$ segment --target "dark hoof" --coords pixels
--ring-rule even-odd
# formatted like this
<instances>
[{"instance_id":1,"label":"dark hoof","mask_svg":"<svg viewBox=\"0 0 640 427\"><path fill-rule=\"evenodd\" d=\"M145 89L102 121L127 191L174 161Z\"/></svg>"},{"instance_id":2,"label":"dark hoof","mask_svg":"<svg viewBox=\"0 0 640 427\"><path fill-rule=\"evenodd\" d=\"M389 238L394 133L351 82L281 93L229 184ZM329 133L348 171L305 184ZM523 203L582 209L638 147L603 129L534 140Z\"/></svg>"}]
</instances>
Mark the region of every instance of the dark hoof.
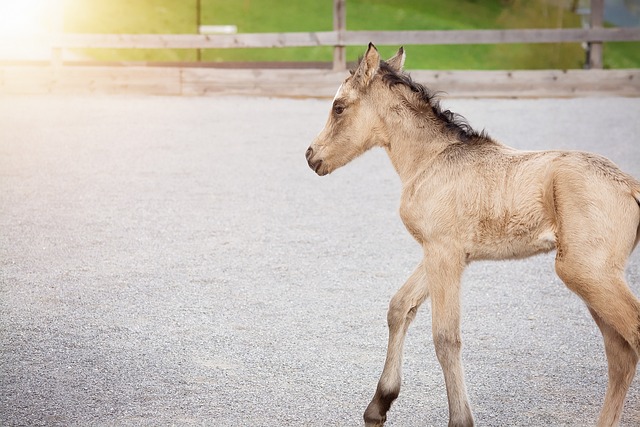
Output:
<instances>
[{"instance_id":1,"label":"dark hoof","mask_svg":"<svg viewBox=\"0 0 640 427\"><path fill-rule=\"evenodd\" d=\"M371 410L371 404L367 409L364 414L365 427L382 427L386 420L386 415L379 414L377 408Z\"/></svg>"},{"instance_id":2,"label":"dark hoof","mask_svg":"<svg viewBox=\"0 0 640 427\"><path fill-rule=\"evenodd\" d=\"M393 401L398 397L398 393L392 393L383 395L378 388L373 399L368 406L364 413L365 427L379 427L383 426L386 420L386 414L390 408Z\"/></svg>"}]
</instances>

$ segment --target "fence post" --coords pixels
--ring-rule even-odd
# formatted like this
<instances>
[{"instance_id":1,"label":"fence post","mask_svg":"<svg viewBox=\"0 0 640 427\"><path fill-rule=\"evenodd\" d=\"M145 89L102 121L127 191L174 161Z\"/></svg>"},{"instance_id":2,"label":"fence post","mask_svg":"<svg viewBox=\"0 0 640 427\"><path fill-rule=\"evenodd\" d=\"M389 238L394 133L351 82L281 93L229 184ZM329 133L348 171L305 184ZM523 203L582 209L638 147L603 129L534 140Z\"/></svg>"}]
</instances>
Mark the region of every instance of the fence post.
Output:
<instances>
[{"instance_id":1,"label":"fence post","mask_svg":"<svg viewBox=\"0 0 640 427\"><path fill-rule=\"evenodd\" d=\"M337 32L338 38L337 44L334 46L333 61L333 70L339 71L346 70L346 48L343 44L343 34L346 29L346 0L334 0L333 5L334 5L333 12L333 30Z\"/></svg>"},{"instance_id":2,"label":"fence post","mask_svg":"<svg viewBox=\"0 0 640 427\"><path fill-rule=\"evenodd\" d=\"M64 48L58 45L60 38L64 33L64 15L62 7L54 9L48 9L47 12L51 14L51 21L47 30L47 38L51 43L52 38L54 44L50 46L50 64L54 67L59 67L63 65L64 61Z\"/></svg>"},{"instance_id":3,"label":"fence post","mask_svg":"<svg viewBox=\"0 0 640 427\"><path fill-rule=\"evenodd\" d=\"M200 34L201 18L201 0L196 0L196 34ZM196 60L197 62L201 62L201 49L199 48L197 49L196 50Z\"/></svg>"},{"instance_id":4,"label":"fence post","mask_svg":"<svg viewBox=\"0 0 640 427\"><path fill-rule=\"evenodd\" d=\"M603 69L603 43L599 41L588 41L589 50L588 48L589 56L589 69ZM591 0L590 5L590 28L603 28L604 0Z\"/></svg>"},{"instance_id":5,"label":"fence post","mask_svg":"<svg viewBox=\"0 0 640 427\"><path fill-rule=\"evenodd\" d=\"M63 65L64 62L63 57L63 49L61 48L60 48L55 47L51 48L51 55L50 62L51 66L55 67L59 67Z\"/></svg>"}]
</instances>

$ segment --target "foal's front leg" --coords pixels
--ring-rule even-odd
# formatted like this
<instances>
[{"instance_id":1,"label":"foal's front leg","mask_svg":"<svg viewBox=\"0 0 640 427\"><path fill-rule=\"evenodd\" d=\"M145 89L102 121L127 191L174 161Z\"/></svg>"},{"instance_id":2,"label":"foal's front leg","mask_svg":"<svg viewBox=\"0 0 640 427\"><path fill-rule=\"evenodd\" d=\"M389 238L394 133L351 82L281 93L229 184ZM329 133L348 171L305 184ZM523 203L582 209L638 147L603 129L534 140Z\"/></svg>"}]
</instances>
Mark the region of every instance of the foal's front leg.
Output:
<instances>
[{"instance_id":1,"label":"foal's front leg","mask_svg":"<svg viewBox=\"0 0 640 427\"><path fill-rule=\"evenodd\" d=\"M432 323L433 337L436 354L443 371L447 393L449 409L449 427L468 427L473 426L474 422L470 408L464 378L461 356L461 350L462 344L460 330L460 280L466 263L463 254L459 254L441 245L425 247L425 265L432 305Z\"/></svg>"},{"instance_id":2,"label":"foal's front leg","mask_svg":"<svg viewBox=\"0 0 640 427\"><path fill-rule=\"evenodd\" d=\"M386 414L392 403L398 396L401 384L401 372L403 345L409 325L415 317L418 308L428 296L428 291L424 266L421 262L411 276L393 297L390 303L388 314L389 340L385 365L374 396L364 414L365 425L369 427L382 426L386 419Z\"/></svg>"}]
</instances>

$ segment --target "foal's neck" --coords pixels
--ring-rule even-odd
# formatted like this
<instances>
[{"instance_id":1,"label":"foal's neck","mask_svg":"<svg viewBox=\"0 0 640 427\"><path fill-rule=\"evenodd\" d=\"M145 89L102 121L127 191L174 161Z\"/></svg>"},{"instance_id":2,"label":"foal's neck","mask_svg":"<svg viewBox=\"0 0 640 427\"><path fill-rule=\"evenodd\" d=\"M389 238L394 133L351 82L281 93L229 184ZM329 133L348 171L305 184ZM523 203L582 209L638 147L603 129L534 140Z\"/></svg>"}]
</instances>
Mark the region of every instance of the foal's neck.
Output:
<instances>
[{"instance_id":1,"label":"foal's neck","mask_svg":"<svg viewBox=\"0 0 640 427\"><path fill-rule=\"evenodd\" d=\"M385 148L389 157L401 180L405 184L420 172L453 142L450 136L439 129L440 124L425 117L421 117L410 113L402 119L402 124L394 123L390 135L388 143Z\"/></svg>"}]
</instances>

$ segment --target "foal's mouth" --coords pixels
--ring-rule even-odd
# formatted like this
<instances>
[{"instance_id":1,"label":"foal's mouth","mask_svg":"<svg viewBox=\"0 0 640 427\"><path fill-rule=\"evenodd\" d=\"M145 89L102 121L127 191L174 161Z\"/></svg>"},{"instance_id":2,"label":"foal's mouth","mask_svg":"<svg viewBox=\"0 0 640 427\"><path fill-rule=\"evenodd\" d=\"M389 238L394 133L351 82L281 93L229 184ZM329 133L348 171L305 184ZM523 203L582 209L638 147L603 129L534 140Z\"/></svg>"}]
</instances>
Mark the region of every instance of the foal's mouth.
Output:
<instances>
[{"instance_id":1,"label":"foal's mouth","mask_svg":"<svg viewBox=\"0 0 640 427\"><path fill-rule=\"evenodd\" d=\"M309 147L305 155L307 162L309 166L317 175L322 176L326 175L328 172L326 169L322 170L323 161L320 159L313 160L314 154L313 148Z\"/></svg>"},{"instance_id":2,"label":"foal's mouth","mask_svg":"<svg viewBox=\"0 0 640 427\"><path fill-rule=\"evenodd\" d=\"M322 164L322 160L317 160L319 161L312 162L310 161L308 162L309 166L317 175L322 176L327 175L328 172L325 170L321 170Z\"/></svg>"}]
</instances>

